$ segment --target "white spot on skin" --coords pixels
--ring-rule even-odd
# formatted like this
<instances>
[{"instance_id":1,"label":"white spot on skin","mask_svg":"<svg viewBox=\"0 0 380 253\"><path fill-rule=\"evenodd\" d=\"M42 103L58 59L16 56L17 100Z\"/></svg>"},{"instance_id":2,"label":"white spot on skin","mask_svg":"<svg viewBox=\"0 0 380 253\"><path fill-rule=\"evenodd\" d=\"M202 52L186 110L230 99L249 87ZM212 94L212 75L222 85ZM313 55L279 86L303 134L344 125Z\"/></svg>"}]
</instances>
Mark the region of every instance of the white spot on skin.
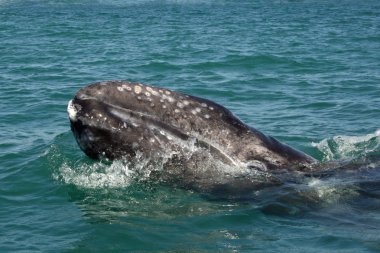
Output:
<instances>
[{"instance_id":1,"label":"white spot on skin","mask_svg":"<svg viewBox=\"0 0 380 253\"><path fill-rule=\"evenodd\" d=\"M150 106L153 107L156 105L153 103L151 103Z\"/></svg>"},{"instance_id":2,"label":"white spot on skin","mask_svg":"<svg viewBox=\"0 0 380 253\"><path fill-rule=\"evenodd\" d=\"M214 108L210 106L209 108L210 110L214 110Z\"/></svg>"},{"instance_id":3,"label":"white spot on skin","mask_svg":"<svg viewBox=\"0 0 380 253\"><path fill-rule=\"evenodd\" d=\"M142 99L141 96L138 96L137 99L140 100Z\"/></svg>"},{"instance_id":4,"label":"white spot on skin","mask_svg":"<svg viewBox=\"0 0 380 253\"><path fill-rule=\"evenodd\" d=\"M210 115L207 114L203 116L206 118L207 119L211 118L210 117Z\"/></svg>"},{"instance_id":5,"label":"white spot on skin","mask_svg":"<svg viewBox=\"0 0 380 253\"><path fill-rule=\"evenodd\" d=\"M122 92L123 90L123 88L121 87L117 87L118 90Z\"/></svg>"},{"instance_id":6,"label":"white spot on skin","mask_svg":"<svg viewBox=\"0 0 380 253\"><path fill-rule=\"evenodd\" d=\"M145 92L145 94L148 98L149 97L152 95L148 92Z\"/></svg>"},{"instance_id":7,"label":"white spot on skin","mask_svg":"<svg viewBox=\"0 0 380 253\"><path fill-rule=\"evenodd\" d=\"M207 104L206 103L202 103L201 106L203 107L207 107Z\"/></svg>"},{"instance_id":8,"label":"white spot on skin","mask_svg":"<svg viewBox=\"0 0 380 253\"><path fill-rule=\"evenodd\" d=\"M160 93L163 93L163 90L159 90Z\"/></svg>"},{"instance_id":9,"label":"white spot on skin","mask_svg":"<svg viewBox=\"0 0 380 253\"><path fill-rule=\"evenodd\" d=\"M139 147L138 143L134 142L132 144L132 148L135 149Z\"/></svg>"},{"instance_id":10,"label":"white spot on skin","mask_svg":"<svg viewBox=\"0 0 380 253\"><path fill-rule=\"evenodd\" d=\"M143 89L139 86L137 84L134 88L134 91L136 94L140 94L142 90Z\"/></svg>"},{"instance_id":11,"label":"white spot on skin","mask_svg":"<svg viewBox=\"0 0 380 253\"><path fill-rule=\"evenodd\" d=\"M188 104L189 106L189 101L185 100L184 99L183 104L187 106Z\"/></svg>"},{"instance_id":12,"label":"white spot on skin","mask_svg":"<svg viewBox=\"0 0 380 253\"><path fill-rule=\"evenodd\" d=\"M98 116L100 117L104 116L103 115L99 113Z\"/></svg>"},{"instance_id":13,"label":"white spot on skin","mask_svg":"<svg viewBox=\"0 0 380 253\"><path fill-rule=\"evenodd\" d=\"M168 95L172 94L171 93L171 92L167 90L167 91L164 92Z\"/></svg>"},{"instance_id":14,"label":"white spot on skin","mask_svg":"<svg viewBox=\"0 0 380 253\"><path fill-rule=\"evenodd\" d=\"M147 87L146 90L152 94L152 95L157 96L159 93L150 87Z\"/></svg>"},{"instance_id":15,"label":"white spot on skin","mask_svg":"<svg viewBox=\"0 0 380 253\"><path fill-rule=\"evenodd\" d=\"M197 111L195 112L199 112L197 113L201 112L201 109L197 107L195 110Z\"/></svg>"},{"instance_id":16,"label":"white spot on skin","mask_svg":"<svg viewBox=\"0 0 380 253\"><path fill-rule=\"evenodd\" d=\"M195 115L197 114L197 111L195 110L191 110L191 113Z\"/></svg>"},{"instance_id":17,"label":"white spot on skin","mask_svg":"<svg viewBox=\"0 0 380 253\"><path fill-rule=\"evenodd\" d=\"M163 105L162 108L165 109L167 108L166 105Z\"/></svg>"},{"instance_id":18,"label":"white spot on skin","mask_svg":"<svg viewBox=\"0 0 380 253\"><path fill-rule=\"evenodd\" d=\"M162 98L165 100L167 100L171 103L173 103L175 100L170 96L163 95Z\"/></svg>"},{"instance_id":19,"label":"white spot on skin","mask_svg":"<svg viewBox=\"0 0 380 253\"><path fill-rule=\"evenodd\" d=\"M179 108L183 108L184 106L184 104L180 102L178 102L177 105Z\"/></svg>"},{"instance_id":20,"label":"white spot on skin","mask_svg":"<svg viewBox=\"0 0 380 253\"><path fill-rule=\"evenodd\" d=\"M179 109L175 109L175 113L179 113L181 111Z\"/></svg>"},{"instance_id":21,"label":"white spot on skin","mask_svg":"<svg viewBox=\"0 0 380 253\"><path fill-rule=\"evenodd\" d=\"M133 89L129 86L125 88L129 91L130 91Z\"/></svg>"}]
</instances>

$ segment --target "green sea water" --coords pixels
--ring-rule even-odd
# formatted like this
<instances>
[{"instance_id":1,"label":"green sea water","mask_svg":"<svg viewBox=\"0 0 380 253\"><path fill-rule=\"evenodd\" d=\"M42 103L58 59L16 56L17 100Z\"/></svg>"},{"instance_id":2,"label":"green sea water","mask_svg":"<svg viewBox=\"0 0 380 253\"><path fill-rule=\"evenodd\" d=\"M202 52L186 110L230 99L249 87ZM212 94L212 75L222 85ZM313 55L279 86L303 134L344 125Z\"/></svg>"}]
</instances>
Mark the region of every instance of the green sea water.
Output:
<instances>
[{"instance_id":1,"label":"green sea water","mask_svg":"<svg viewBox=\"0 0 380 253\"><path fill-rule=\"evenodd\" d=\"M141 1L104 0L84 1L0 0L0 252L380 252L380 1L322 0L214 1L193 0ZM339 160L350 165L350 171L330 178L314 178L296 187L289 186L259 190L250 199L219 199L179 188L138 182L131 175L131 170L122 164L91 161L79 148L71 132L66 111L67 103L81 87L101 80L129 80L159 86L210 99L225 106L246 123L324 162Z\"/></svg>"}]
</instances>

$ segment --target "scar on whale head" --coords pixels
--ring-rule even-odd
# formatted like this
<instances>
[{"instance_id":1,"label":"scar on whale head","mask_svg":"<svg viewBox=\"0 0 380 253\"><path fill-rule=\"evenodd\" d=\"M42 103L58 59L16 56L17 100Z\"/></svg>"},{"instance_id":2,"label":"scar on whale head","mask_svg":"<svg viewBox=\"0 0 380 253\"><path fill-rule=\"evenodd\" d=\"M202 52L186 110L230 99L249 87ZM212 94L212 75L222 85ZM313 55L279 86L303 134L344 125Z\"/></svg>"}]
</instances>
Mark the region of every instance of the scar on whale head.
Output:
<instances>
[{"instance_id":1,"label":"scar on whale head","mask_svg":"<svg viewBox=\"0 0 380 253\"><path fill-rule=\"evenodd\" d=\"M276 182L272 176L280 171L304 171L317 161L313 158L278 141L245 124L224 107L210 100L180 93L167 89L136 83L121 81L108 81L95 83L80 89L68 105L68 112L72 130L79 146L89 157L96 159L102 158L115 159L133 159L138 155L155 163L162 165L162 169L156 173L161 180L194 189L208 191L242 188L254 189Z\"/></svg>"}]
</instances>

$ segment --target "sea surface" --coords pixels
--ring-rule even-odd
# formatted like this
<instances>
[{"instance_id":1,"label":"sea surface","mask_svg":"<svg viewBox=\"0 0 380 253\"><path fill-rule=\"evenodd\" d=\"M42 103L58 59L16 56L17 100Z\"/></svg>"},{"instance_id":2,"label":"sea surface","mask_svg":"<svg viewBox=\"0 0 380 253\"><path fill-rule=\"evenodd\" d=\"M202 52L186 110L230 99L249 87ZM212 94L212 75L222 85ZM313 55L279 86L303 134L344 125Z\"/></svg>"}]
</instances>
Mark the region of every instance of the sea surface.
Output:
<instances>
[{"instance_id":1,"label":"sea surface","mask_svg":"<svg viewBox=\"0 0 380 253\"><path fill-rule=\"evenodd\" d=\"M294 0L220 1L204 0L130 1L116 0L60 1L44 0L0 0L0 252L354 252L380 252L380 1ZM91 161L79 148L70 129L66 106L80 88L94 82L104 80L127 80L159 86L210 99L225 106L247 124L326 163L337 160L348 168L331 177L312 177L300 185L259 190L249 199L222 199L205 196L201 193L174 187L142 183L131 176L131 169L118 162L108 163Z\"/></svg>"}]
</instances>

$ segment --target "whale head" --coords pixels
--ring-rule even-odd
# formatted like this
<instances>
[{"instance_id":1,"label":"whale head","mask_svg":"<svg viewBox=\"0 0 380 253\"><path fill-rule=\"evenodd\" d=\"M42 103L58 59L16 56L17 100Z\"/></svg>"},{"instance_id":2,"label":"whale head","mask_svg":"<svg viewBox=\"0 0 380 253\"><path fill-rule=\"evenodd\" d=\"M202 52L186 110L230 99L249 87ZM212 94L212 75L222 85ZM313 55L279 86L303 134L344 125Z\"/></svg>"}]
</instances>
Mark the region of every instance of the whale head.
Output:
<instances>
[{"instance_id":1,"label":"whale head","mask_svg":"<svg viewBox=\"0 0 380 253\"><path fill-rule=\"evenodd\" d=\"M68 104L68 112L72 130L81 149L89 156L96 159L104 157L109 159L132 158L137 154L154 159L160 159L164 157L170 157L188 170L198 166L207 166L202 163L202 158L206 153L217 160L229 165L262 171L271 171L281 168L292 168L314 163L314 159L244 124L228 110L222 106L209 100L188 95L166 89L136 83L120 81L109 81L96 83L81 89Z\"/></svg>"}]
</instances>

